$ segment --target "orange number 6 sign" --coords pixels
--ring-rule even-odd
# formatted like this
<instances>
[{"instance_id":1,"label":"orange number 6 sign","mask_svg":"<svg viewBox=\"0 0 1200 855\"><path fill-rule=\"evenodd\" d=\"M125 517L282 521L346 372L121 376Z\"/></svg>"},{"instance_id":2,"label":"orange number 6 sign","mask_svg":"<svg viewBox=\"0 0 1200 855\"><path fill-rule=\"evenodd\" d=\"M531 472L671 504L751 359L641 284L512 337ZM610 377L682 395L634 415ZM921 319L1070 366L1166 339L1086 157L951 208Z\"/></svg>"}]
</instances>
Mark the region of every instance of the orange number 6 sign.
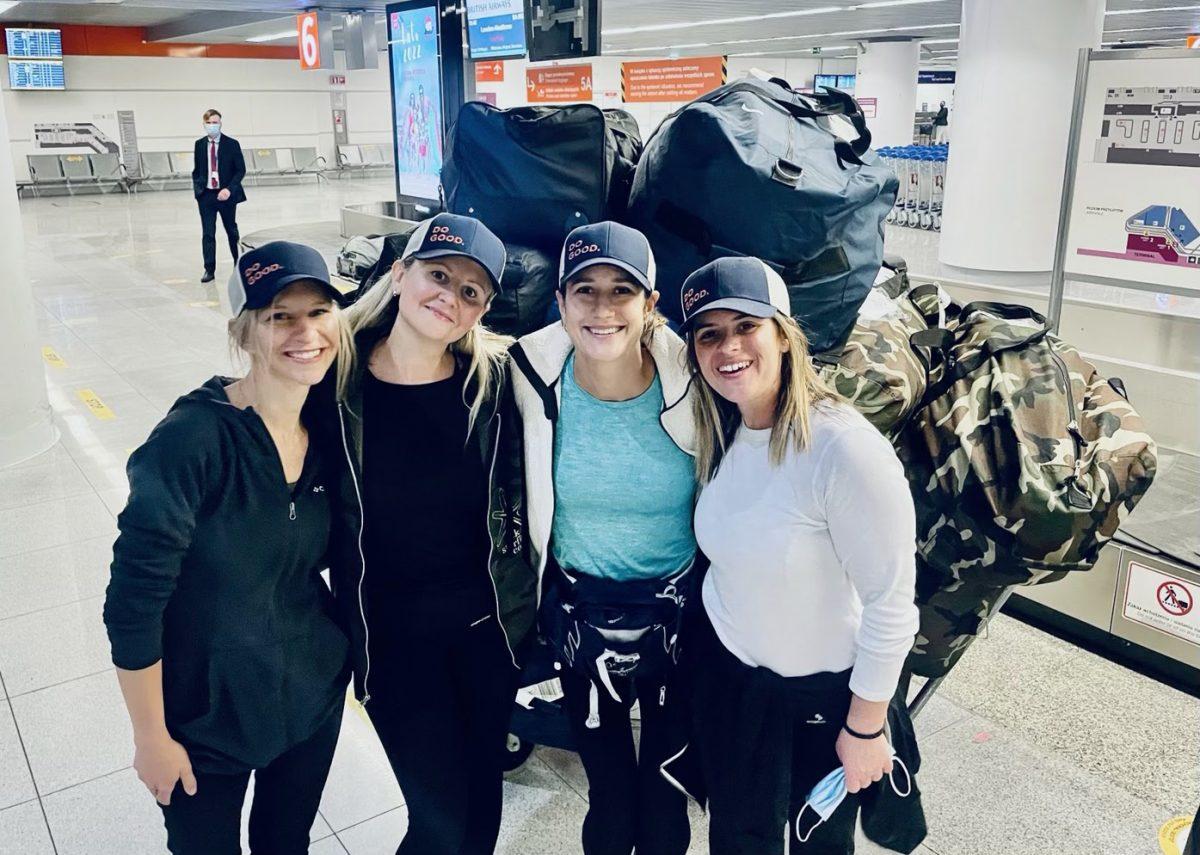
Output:
<instances>
[{"instance_id":1,"label":"orange number 6 sign","mask_svg":"<svg viewBox=\"0 0 1200 855\"><path fill-rule=\"evenodd\" d=\"M299 57L301 67L306 70L321 68L321 61L318 34L318 26L317 13L311 12L297 15L298 33Z\"/></svg>"}]
</instances>

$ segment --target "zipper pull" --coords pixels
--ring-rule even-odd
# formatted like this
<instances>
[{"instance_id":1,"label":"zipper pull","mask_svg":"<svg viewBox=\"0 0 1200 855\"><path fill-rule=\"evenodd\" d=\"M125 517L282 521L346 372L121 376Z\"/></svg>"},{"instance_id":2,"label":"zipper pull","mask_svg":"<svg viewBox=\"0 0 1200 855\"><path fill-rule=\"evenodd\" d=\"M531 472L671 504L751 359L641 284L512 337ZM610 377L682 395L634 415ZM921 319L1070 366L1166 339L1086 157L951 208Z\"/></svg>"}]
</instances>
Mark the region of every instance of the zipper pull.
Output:
<instances>
[{"instance_id":1,"label":"zipper pull","mask_svg":"<svg viewBox=\"0 0 1200 855\"><path fill-rule=\"evenodd\" d=\"M289 520L295 521L297 517L295 505L295 501L289 502Z\"/></svg>"},{"instance_id":2,"label":"zipper pull","mask_svg":"<svg viewBox=\"0 0 1200 855\"><path fill-rule=\"evenodd\" d=\"M665 706L666 688L664 684L660 689L659 700L659 704L660 708Z\"/></svg>"}]
</instances>

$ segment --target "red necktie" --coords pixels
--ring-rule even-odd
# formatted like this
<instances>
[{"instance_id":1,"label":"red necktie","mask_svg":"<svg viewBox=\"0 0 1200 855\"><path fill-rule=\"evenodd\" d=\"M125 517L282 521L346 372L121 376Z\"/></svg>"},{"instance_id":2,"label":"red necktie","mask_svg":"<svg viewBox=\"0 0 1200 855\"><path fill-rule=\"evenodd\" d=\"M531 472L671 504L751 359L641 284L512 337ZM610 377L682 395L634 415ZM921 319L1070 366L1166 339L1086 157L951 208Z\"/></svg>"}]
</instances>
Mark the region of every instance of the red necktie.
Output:
<instances>
[{"instance_id":1,"label":"red necktie","mask_svg":"<svg viewBox=\"0 0 1200 855\"><path fill-rule=\"evenodd\" d=\"M218 185L218 181L215 173L217 172L217 164L216 145L215 141L210 141L210 159L211 189L217 189Z\"/></svg>"}]
</instances>

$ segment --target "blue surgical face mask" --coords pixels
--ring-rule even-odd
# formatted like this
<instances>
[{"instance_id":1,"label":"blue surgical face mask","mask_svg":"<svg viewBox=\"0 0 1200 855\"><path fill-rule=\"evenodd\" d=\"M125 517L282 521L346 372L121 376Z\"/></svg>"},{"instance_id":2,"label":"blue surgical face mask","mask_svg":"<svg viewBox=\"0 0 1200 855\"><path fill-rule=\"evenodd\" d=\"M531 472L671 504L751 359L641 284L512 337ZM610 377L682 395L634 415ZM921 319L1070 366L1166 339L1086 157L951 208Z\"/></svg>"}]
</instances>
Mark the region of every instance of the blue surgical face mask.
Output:
<instances>
[{"instance_id":1,"label":"blue surgical face mask","mask_svg":"<svg viewBox=\"0 0 1200 855\"><path fill-rule=\"evenodd\" d=\"M807 842L817 827L828 820L840 805L847 795L844 767L840 766L827 775L813 787L795 820L795 833L801 843ZM893 762L897 768L889 775L889 782L899 797L905 797L911 793L911 778L905 765L899 758L893 755ZM801 820L807 807L819 815L819 821L808 827L802 825ZM895 777L897 769L902 769L907 785L903 793L896 784Z\"/></svg>"},{"instance_id":2,"label":"blue surgical face mask","mask_svg":"<svg viewBox=\"0 0 1200 855\"><path fill-rule=\"evenodd\" d=\"M208 135L214 138L219 135L221 128L221 124L218 122L206 123L205 127Z\"/></svg>"}]
</instances>

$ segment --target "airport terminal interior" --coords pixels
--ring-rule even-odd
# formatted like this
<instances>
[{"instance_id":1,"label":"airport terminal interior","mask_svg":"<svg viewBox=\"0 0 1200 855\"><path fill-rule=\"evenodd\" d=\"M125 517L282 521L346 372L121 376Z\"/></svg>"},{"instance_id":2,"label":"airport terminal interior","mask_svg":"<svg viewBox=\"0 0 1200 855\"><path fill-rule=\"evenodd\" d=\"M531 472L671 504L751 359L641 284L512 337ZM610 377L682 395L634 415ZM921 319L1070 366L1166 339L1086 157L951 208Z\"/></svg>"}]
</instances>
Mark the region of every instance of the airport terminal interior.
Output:
<instances>
[{"instance_id":1,"label":"airport terminal interior","mask_svg":"<svg viewBox=\"0 0 1200 855\"><path fill-rule=\"evenodd\" d=\"M891 194L878 219L886 263L902 261L912 286L934 283L956 303L1029 307L1105 379L1119 377L1157 451L1153 482L1089 566L1027 578L968 630L966 650L944 677L915 678L909 692L921 761L917 782L929 832L914 851L927 855L1183 855L1200 852L1193 825L1200 802L1200 460L1200 3L1166 0L524 0L514 2L217 0L25 0L0 3L7 73L0 80L0 582L0 855L153 855L168 852L162 814L133 769L133 731L116 677L103 612L119 516L130 495L125 464L177 399L212 377L246 373L228 342L228 283L235 270L220 220L211 277L201 247L206 110L219 111L222 134L241 142L246 200L235 206L241 253L280 239L317 248L342 293L355 292L388 245L377 236L404 233L441 206L465 215L467 134L452 123L526 108L586 104L620 113L641 154L628 211L650 190L649 160L690 142L669 126L715 91L748 80L810 107L781 115L807 129L770 177L798 191L819 171L812 127L836 126L843 142L826 146L831 171L877 168ZM408 826L407 804L364 708L348 693L335 757L310 836L313 855L394 853ZM578 853L589 783L576 753L512 734L497 853ZM855 127L818 109L829 90L850 94L872 146L852 151ZM723 197L690 214L716 224L752 185L727 180ZM691 853L709 852L708 815L690 802ZM711 183L710 152L675 154ZM556 697L553 681L524 689L517 702ZM858 830L856 852L889 852ZM517 35L490 38L498 19Z\"/></svg>"}]
</instances>

